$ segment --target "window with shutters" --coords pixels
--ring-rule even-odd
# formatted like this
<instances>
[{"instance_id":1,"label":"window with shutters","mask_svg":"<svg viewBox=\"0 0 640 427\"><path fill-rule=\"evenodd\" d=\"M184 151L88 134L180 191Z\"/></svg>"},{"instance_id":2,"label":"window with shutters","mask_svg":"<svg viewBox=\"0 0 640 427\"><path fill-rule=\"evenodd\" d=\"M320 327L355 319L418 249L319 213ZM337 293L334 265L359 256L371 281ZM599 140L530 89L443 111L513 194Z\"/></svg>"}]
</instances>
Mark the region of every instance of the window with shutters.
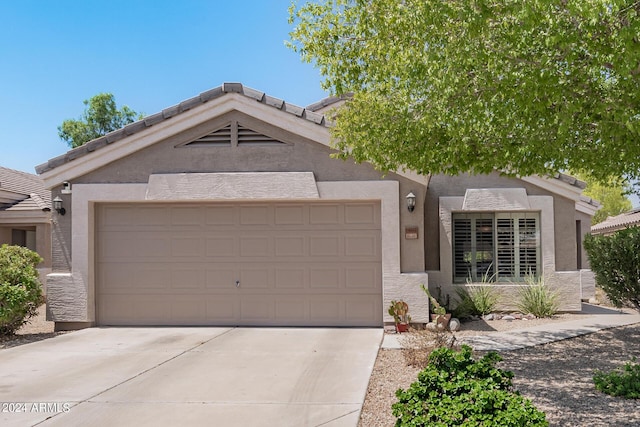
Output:
<instances>
[{"instance_id":1,"label":"window with shutters","mask_svg":"<svg viewBox=\"0 0 640 427\"><path fill-rule=\"evenodd\" d=\"M539 214L535 212L522 212L502 213L459 213L453 214L453 248L454 282L522 281L527 274L536 276L540 274L540 243Z\"/></svg>"}]
</instances>

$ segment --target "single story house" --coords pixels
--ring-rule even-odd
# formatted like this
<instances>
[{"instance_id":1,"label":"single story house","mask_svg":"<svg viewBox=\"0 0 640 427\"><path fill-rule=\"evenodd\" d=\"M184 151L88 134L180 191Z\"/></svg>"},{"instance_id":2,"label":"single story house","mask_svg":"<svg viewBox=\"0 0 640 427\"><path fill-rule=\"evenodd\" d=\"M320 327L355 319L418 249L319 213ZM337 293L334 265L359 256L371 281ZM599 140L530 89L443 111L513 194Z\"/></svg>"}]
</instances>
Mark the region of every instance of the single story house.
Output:
<instances>
[{"instance_id":1,"label":"single story house","mask_svg":"<svg viewBox=\"0 0 640 427\"><path fill-rule=\"evenodd\" d=\"M36 252L43 258L43 262L38 266L42 282L46 289L46 277L51 271L51 192L45 188L43 181L39 176L3 167L0 167L0 245L4 244L24 246Z\"/></svg>"},{"instance_id":2,"label":"single story house","mask_svg":"<svg viewBox=\"0 0 640 427\"><path fill-rule=\"evenodd\" d=\"M428 321L428 300L419 285L446 291L470 277L475 281L487 267L495 269L501 286L517 286L526 272L541 275L563 292L563 310L579 310L583 283L588 282L587 261L580 244L597 206L581 196L584 184L568 176L511 178L494 174L486 176L422 176L407 170L383 174L370 165L331 158L329 124L322 112L342 101L333 97L304 109L238 83L226 83L47 161L36 169L55 198L61 198L63 211L53 213L52 272L48 278L48 317L60 329L102 325L232 325L381 326L393 319L385 312L391 300L405 299L414 322Z\"/></svg>"},{"instance_id":3,"label":"single story house","mask_svg":"<svg viewBox=\"0 0 640 427\"><path fill-rule=\"evenodd\" d=\"M607 219L591 227L591 235L610 235L620 230L635 226L640 226L640 208L635 208L630 211L614 216L607 217Z\"/></svg>"}]
</instances>

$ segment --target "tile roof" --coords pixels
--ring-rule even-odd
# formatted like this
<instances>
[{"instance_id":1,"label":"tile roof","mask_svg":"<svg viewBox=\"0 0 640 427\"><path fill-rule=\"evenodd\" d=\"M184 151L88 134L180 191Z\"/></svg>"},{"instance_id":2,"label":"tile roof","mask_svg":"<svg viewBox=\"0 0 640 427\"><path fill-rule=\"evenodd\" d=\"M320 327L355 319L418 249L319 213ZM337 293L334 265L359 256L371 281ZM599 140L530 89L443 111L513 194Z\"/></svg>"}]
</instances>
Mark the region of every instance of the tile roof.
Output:
<instances>
[{"instance_id":1,"label":"tile roof","mask_svg":"<svg viewBox=\"0 0 640 427\"><path fill-rule=\"evenodd\" d=\"M322 126L329 127L331 122L322 114L314 112L349 98L353 94L347 94L340 96L331 96L323 99L306 107L301 107L268 95L263 92L247 87L240 83L223 83L222 85L202 93L163 110L101 137L88 142L81 146L71 150L64 154L56 157L43 164L36 166L36 173L41 174L88 154L105 147L110 144L123 139L147 128L170 119L209 101L223 96L228 93L237 93L261 103L296 116ZM582 190L586 187L585 183L565 174L559 173L553 177L578 188ZM595 205L600 206L596 201Z\"/></svg>"},{"instance_id":2,"label":"tile roof","mask_svg":"<svg viewBox=\"0 0 640 427\"><path fill-rule=\"evenodd\" d=\"M555 173L557 174L553 177L564 182L577 187L581 189L585 189L587 185L585 182L578 180L578 179L567 174L561 173Z\"/></svg>"},{"instance_id":3,"label":"tile roof","mask_svg":"<svg viewBox=\"0 0 640 427\"><path fill-rule=\"evenodd\" d=\"M604 221L594 225L591 228L592 233L597 234L603 234L625 228L634 225L640 225L640 207L635 209L612 217L609 217Z\"/></svg>"},{"instance_id":4,"label":"tile roof","mask_svg":"<svg viewBox=\"0 0 640 427\"><path fill-rule=\"evenodd\" d=\"M41 174L118 141L152 126L170 119L209 101L223 96L228 93L238 93L263 104L296 116L322 126L328 126L324 115L316 113L312 110L289 103L238 83L223 83L222 85L202 93L163 110L101 137L93 140L62 155L51 159L46 163L36 166L36 173Z\"/></svg>"},{"instance_id":5,"label":"tile roof","mask_svg":"<svg viewBox=\"0 0 640 427\"><path fill-rule=\"evenodd\" d=\"M351 98L354 95L350 93L345 95L335 96L331 96L321 99L321 100L307 106L306 109L313 112L318 111L347 99Z\"/></svg>"},{"instance_id":6,"label":"tile roof","mask_svg":"<svg viewBox=\"0 0 640 427\"><path fill-rule=\"evenodd\" d=\"M3 167L0 166L0 191L4 191L12 193L10 202L5 205L3 210L35 210L33 209L43 210L51 208L51 193L45 187L41 178L36 175Z\"/></svg>"}]
</instances>

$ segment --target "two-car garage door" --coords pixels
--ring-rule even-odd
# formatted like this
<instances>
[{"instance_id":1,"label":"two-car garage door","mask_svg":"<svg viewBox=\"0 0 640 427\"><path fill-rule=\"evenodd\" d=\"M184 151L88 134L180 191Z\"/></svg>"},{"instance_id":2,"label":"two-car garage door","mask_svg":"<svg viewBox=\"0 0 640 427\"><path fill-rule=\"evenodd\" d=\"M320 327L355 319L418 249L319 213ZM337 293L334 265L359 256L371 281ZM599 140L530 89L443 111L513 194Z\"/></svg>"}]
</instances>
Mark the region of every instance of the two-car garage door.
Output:
<instances>
[{"instance_id":1,"label":"two-car garage door","mask_svg":"<svg viewBox=\"0 0 640 427\"><path fill-rule=\"evenodd\" d=\"M308 326L382 326L382 296L380 202L316 202L311 203L259 203L173 204L169 203L103 204L97 206L96 233L96 286L97 322L102 325L285 325Z\"/></svg>"}]
</instances>

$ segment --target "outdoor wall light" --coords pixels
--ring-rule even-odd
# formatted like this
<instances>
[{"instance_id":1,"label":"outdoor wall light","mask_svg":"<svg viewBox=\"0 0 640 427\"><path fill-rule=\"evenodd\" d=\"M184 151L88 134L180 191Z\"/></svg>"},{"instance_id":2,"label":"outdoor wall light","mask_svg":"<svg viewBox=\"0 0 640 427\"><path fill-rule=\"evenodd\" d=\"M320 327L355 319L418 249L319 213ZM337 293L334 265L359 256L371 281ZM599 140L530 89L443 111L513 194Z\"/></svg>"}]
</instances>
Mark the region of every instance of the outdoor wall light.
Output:
<instances>
[{"instance_id":1,"label":"outdoor wall light","mask_svg":"<svg viewBox=\"0 0 640 427\"><path fill-rule=\"evenodd\" d=\"M407 208L409 212L413 212L415 208L416 202L416 197L411 191L406 197L407 204Z\"/></svg>"},{"instance_id":2,"label":"outdoor wall light","mask_svg":"<svg viewBox=\"0 0 640 427\"><path fill-rule=\"evenodd\" d=\"M53 207L56 212L61 215L65 215L66 211L64 207L62 206L63 202L63 201L58 195L53 201Z\"/></svg>"}]
</instances>

